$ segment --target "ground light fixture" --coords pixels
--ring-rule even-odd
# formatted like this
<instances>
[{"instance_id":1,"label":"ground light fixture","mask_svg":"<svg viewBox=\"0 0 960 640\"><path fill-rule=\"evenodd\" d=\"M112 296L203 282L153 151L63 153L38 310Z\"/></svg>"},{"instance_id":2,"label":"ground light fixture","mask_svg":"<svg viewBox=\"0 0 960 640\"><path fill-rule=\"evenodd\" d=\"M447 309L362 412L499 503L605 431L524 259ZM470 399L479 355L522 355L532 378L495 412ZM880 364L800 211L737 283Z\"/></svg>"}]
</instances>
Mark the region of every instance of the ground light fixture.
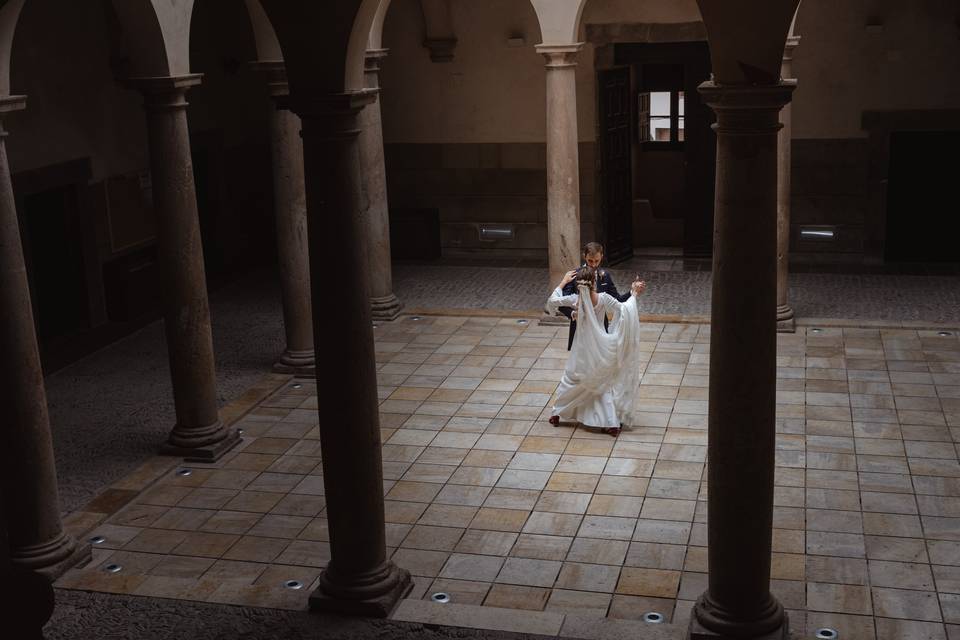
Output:
<instances>
[{"instance_id":1,"label":"ground light fixture","mask_svg":"<svg viewBox=\"0 0 960 640\"><path fill-rule=\"evenodd\" d=\"M819 628L815 633L814 637L818 640L837 640L839 637L839 633L835 629L829 628Z\"/></svg>"},{"instance_id":2,"label":"ground light fixture","mask_svg":"<svg viewBox=\"0 0 960 640\"><path fill-rule=\"evenodd\" d=\"M107 572L112 573L117 573L122 571L122 565L116 564L109 564L103 569Z\"/></svg>"},{"instance_id":3,"label":"ground light fixture","mask_svg":"<svg viewBox=\"0 0 960 640\"><path fill-rule=\"evenodd\" d=\"M302 384L300 383L296 383L292 384L292 386L293 389L298 389L302 388Z\"/></svg>"},{"instance_id":4,"label":"ground light fixture","mask_svg":"<svg viewBox=\"0 0 960 640\"><path fill-rule=\"evenodd\" d=\"M189 468L180 468L175 474L182 477L186 477L192 475L193 470Z\"/></svg>"},{"instance_id":5,"label":"ground light fixture","mask_svg":"<svg viewBox=\"0 0 960 640\"><path fill-rule=\"evenodd\" d=\"M953 335L951 332L947 331L939 331L938 333L938 337L939 336L945 337Z\"/></svg>"},{"instance_id":6,"label":"ground light fixture","mask_svg":"<svg viewBox=\"0 0 960 640\"><path fill-rule=\"evenodd\" d=\"M431 595L431 600L435 602L442 603L449 603L451 600L450 596L446 593L442 592L437 592Z\"/></svg>"},{"instance_id":7,"label":"ground light fixture","mask_svg":"<svg viewBox=\"0 0 960 640\"><path fill-rule=\"evenodd\" d=\"M665 621L665 617L662 613L656 612L648 612L643 614L642 618L644 622L655 624L663 623Z\"/></svg>"},{"instance_id":8,"label":"ground light fixture","mask_svg":"<svg viewBox=\"0 0 960 640\"><path fill-rule=\"evenodd\" d=\"M98 545L102 544L106 542L106 538L101 535L97 535L90 538L89 542L94 545Z\"/></svg>"},{"instance_id":9,"label":"ground light fixture","mask_svg":"<svg viewBox=\"0 0 960 640\"><path fill-rule=\"evenodd\" d=\"M298 590L303 587L303 583L299 581L295 580L288 580L283 583L283 585L285 588L293 590Z\"/></svg>"}]
</instances>

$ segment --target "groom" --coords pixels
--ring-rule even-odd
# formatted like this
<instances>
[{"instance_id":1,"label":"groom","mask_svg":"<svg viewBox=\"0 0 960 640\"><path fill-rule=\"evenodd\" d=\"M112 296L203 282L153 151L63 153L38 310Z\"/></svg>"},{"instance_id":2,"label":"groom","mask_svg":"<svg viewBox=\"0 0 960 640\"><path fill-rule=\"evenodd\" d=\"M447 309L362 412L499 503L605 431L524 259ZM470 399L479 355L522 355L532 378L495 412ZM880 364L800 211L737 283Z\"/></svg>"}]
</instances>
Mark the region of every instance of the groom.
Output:
<instances>
[{"instance_id":1,"label":"groom","mask_svg":"<svg viewBox=\"0 0 960 640\"><path fill-rule=\"evenodd\" d=\"M621 302L626 302L632 295L630 291L623 294L619 294L609 272L599 267L603 259L603 246L596 242L588 242L582 249L582 266L588 266L597 270L596 293L607 293ZM559 307L559 311L571 320L570 325L568 343L568 350L570 350L576 330L575 310L570 307ZM577 294L576 281L574 280L563 287L562 294L567 295ZM608 321L604 317L604 327L608 327Z\"/></svg>"}]
</instances>

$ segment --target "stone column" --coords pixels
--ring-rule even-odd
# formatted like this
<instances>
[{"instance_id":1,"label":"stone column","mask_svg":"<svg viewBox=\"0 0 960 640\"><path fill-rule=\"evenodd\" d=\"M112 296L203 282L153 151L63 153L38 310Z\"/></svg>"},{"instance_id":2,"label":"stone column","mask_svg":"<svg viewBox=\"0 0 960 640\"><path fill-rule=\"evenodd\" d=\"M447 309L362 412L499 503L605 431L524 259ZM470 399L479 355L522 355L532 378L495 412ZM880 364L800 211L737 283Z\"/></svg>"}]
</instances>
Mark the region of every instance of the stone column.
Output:
<instances>
[{"instance_id":1,"label":"stone column","mask_svg":"<svg viewBox=\"0 0 960 640\"><path fill-rule=\"evenodd\" d=\"M792 83L754 86L721 85L705 81L699 91L717 114L717 166L711 324L708 436L708 540L709 588L696 603L690 625L691 638L786 638L788 624L783 608L769 590L770 578L775 449L776 331L772 316L776 295L777 131L781 128L777 115L792 93Z\"/></svg>"},{"instance_id":2,"label":"stone column","mask_svg":"<svg viewBox=\"0 0 960 640\"><path fill-rule=\"evenodd\" d=\"M88 546L79 547L74 539L64 531L61 520L54 452L52 444L43 376L37 343L28 282L19 230L19 225L4 139L6 134L0 126L0 310L0 406L0 427L4 435L0 448L0 460L11 560L15 566L43 574L52 580L91 553ZM26 96L5 96L0 99L0 117L25 107Z\"/></svg>"},{"instance_id":3,"label":"stone column","mask_svg":"<svg viewBox=\"0 0 960 640\"><path fill-rule=\"evenodd\" d=\"M780 115L781 129L778 135L777 241L777 329L781 332L795 332L794 312L788 301L788 285L790 234L791 194L791 104L787 103L783 108ZM787 38L781 69L781 78L788 79L792 77L792 57L793 51L799 43L799 36L791 36Z\"/></svg>"},{"instance_id":4,"label":"stone column","mask_svg":"<svg viewBox=\"0 0 960 640\"><path fill-rule=\"evenodd\" d=\"M386 48L366 51L365 66L366 87L376 92L374 101L363 109L359 115L360 133L359 139L364 201L364 237L366 241L369 266L372 317L376 320L394 320L399 314L402 304L393 292L389 224L389 210L388 205L379 91L379 80L380 62L387 54Z\"/></svg>"},{"instance_id":5,"label":"stone column","mask_svg":"<svg viewBox=\"0 0 960 640\"><path fill-rule=\"evenodd\" d=\"M161 448L162 453L207 462L217 459L240 440L236 431L227 429L218 417L215 371L209 309L186 111L185 91L200 82L201 75L133 79L130 84L144 93L153 197L156 216L159 258L164 300L164 320L177 420L168 440Z\"/></svg>"},{"instance_id":6,"label":"stone column","mask_svg":"<svg viewBox=\"0 0 960 640\"><path fill-rule=\"evenodd\" d=\"M536 50L546 57L546 111L547 219L549 272L550 286L556 286L565 272L580 266L580 199L575 66L577 55L582 47L582 43L566 45L538 45Z\"/></svg>"},{"instance_id":7,"label":"stone column","mask_svg":"<svg viewBox=\"0 0 960 640\"><path fill-rule=\"evenodd\" d=\"M267 74L268 84L275 107L271 112L270 125L277 244L286 346L273 368L277 372L304 375L315 374L315 360L311 309L306 207L303 171L303 154L299 117L288 108L289 90L283 61L253 63L253 67Z\"/></svg>"},{"instance_id":8,"label":"stone column","mask_svg":"<svg viewBox=\"0 0 960 640\"><path fill-rule=\"evenodd\" d=\"M323 469L329 528L331 558L310 601L313 609L360 615L385 617L411 586L409 573L386 560L381 448L373 336L368 280L369 265L363 246L364 226L360 218L362 182L359 147L359 111L375 97L371 91L299 99L294 90L290 100L302 120L311 265L311 284L317 357L337 366L339 375L318 377L318 387L331 402L324 404L320 427ZM353 249L341 251L337 263L331 263L323 253L323 245L331 242Z\"/></svg>"}]
</instances>

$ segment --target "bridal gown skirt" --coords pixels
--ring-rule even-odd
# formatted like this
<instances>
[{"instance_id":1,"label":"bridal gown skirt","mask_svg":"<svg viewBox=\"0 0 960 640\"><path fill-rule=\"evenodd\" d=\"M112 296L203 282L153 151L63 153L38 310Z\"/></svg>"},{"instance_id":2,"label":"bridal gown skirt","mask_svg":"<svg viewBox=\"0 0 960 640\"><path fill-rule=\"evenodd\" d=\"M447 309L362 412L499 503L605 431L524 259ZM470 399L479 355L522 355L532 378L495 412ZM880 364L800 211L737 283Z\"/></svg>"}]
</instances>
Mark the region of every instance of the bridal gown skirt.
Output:
<instances>
[{"instance_id":1,"label":"bridal gown skirt","mask_svg":"<svg viewBox=\"0 0 960 640\"><path fill-rule=\"evenodd\" d=\"M577 422L589 427L597 428L620 427L621 423L614 404L612 392L608 391L601 395L597 395L574 407L563 407L558 404L554 408L554 415L558 415L563 422Z\"/></svg>"},{"instance_id":2,"label":"bridal gown skirt","mask_svg":"<svg viewBox=\"0 0 960 640\"><path fill-rule=\"evenodd\" d=\"M568 422L577 422L589 427L600 428L617 427L621 426L621 418L618 414L615 404L613 392L609 390L601 393L594 393L586 392L576 384L570 384L564 379L558 388L558 397L551 414L560 416L561 421Z\"/></svg>"}]
</instances>

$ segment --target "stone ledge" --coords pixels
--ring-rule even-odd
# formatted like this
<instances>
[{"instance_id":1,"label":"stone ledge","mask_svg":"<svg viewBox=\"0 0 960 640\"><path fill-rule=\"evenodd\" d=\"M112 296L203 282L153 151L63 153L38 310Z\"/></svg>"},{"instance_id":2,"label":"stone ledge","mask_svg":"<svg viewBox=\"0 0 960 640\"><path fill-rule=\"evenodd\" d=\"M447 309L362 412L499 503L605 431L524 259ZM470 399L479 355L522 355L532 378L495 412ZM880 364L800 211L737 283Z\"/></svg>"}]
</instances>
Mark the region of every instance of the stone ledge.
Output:
<instances>
[{"instance_id":1,"label":"stone ledge","mask_svg":"<svg viewBox=\"0 0 960 640\"><path fill-rule=\"evenodd\" d=\"M389 619L398 621L413 622L429 625L451 626L552 636L556 637L560 633L564 618L564 614L450 603L444 604L423 600L402 600Z\"/></svg>"}]
</instances>

